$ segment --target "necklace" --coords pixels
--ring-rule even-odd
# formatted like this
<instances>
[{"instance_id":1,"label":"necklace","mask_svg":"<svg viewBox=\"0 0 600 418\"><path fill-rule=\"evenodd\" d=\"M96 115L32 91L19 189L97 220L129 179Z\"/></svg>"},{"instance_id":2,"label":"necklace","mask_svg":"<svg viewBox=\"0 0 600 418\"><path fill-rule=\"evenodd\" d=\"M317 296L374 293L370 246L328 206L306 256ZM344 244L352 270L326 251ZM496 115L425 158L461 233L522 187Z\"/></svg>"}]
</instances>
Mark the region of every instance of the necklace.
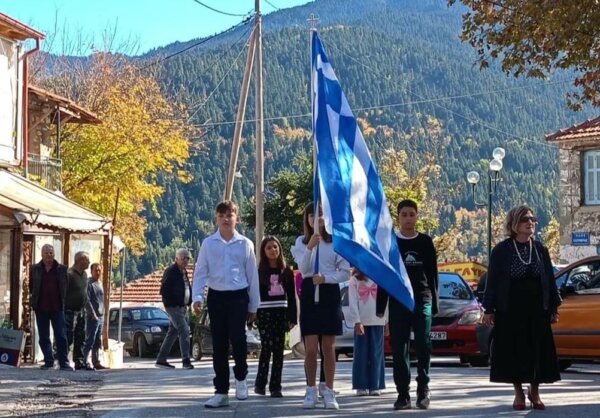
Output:
<instances>
[{"instance_id":1,"label":"necklace","mask_svg":"<svg viewBox=\"0 0 600 418\"><path fill-rule=\"evenodd\" d=\"M519 251L517 247L516 240L513 239L513 244L517 255L520 261L525 265L530 265L532 260L532 241L530 238L529 243L529 259L527 263L521 256Z\"/></svg>"}]
</instances>

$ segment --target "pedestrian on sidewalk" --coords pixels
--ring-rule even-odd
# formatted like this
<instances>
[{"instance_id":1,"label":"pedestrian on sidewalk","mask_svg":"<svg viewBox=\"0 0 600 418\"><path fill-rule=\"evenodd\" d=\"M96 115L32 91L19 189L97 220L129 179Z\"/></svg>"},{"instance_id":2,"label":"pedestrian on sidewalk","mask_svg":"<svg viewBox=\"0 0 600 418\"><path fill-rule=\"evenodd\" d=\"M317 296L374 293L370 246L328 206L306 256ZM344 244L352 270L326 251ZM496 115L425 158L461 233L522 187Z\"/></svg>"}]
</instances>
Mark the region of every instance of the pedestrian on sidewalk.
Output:
<instances>
[{"instance_id":1,"label":"pedestrian on sidewalk","mask_svg":"<svg viewBox=\"0 0 600 418\"><path fill-rule=\"evenodd\" d=\"M160 292L165 309L170 321L169 327L160 349L156 362L156 367L167 368L172 368L176 367L166 361L176 339L178 337L182 360L182 367L185 369L193 369L190 358L190 328L187 320L188 312L188 308L191 304L191 297L192 291L187 272L187 267L191 256L189 250L181 248L176 251L175 262L164 271L161 283Z\"/></svg>"},{"instance_id":2,"label":"pedestrian on sidewalk","mask_svg":"<svg viewBox=\"0 0 600 418\"><path fill-rule=\"evenodd\" d=\"M290 249L292 255L297 266L299 266L302 261L307 250L307 245L314 232L314 205L311 201L305 208L303 215L303 235L298 236L294 244ZM322 338L319 334L318 339L320 365L318 391L318 396L322 398L327 386L325 381L324 358L322 348ZM299 283L296 283L296 292L301 300L302 282L303 280L301 272L297 275L300 278ZM308 383L308 376L305 369L305 373L307 377L307 385Z\"/></svg>"},{"instance_id":3,"label":"pedestrian on sidewalk","mask_svg":"<svg viewBox=\"0 0 600 418\"><path fill-rule=\"evenodd\" d=\"M285 337L285 333L292 329L297 323L297 310L294 277L293 271L287 266L284 258L280 241L275 236L268 236L263 239L260 249L259 275L260 293L260 303L257 313L257 323L260 335L261 349L257 374L254 389L255 393L265 396L271 355L273 359L269 384L270 397L282 397L282 375Z\"/></svg>"},{"instance_id":4,"label":"pedestrian on sidewalk","mask_svg":"<svg viewBox=\"0 0 600 418\"><path fill-rule=\"evenodd\" d=\"M415 201L407 199L399 202L397 219L400 230L397 234L397 241L401 257L409 277L415 300L414 312L409 310L395 299L390 297L384 289L379 286L377 294L377 315L383 318L387 307L389 314L389 325L393 359L393 374L398 396L394 406L396 410L411 408L410 391L410 360L409 353L412 329L417 360L417 395L416 406L421 409L428 409L430 404L429 373L432 345L430 335L432 318L438 311L438 286L437 255L431 237L416 230L416 225L418 218L418 208Z\"/></svg>"},{"instance_id":5,"label":"pedestrian on sidewalk","mask_svg":"<svg viewBox=\"0 0 600 418\"><path fill-rule=\"evenodd\" d=\"M493 325L494 341L491 348L490 382L511 383L514 388L513 410L523 410L527 407L522 384L530 383L527 396L534 409L543 410L545 406L539 395L539 383L552 383L561 379L551 325L559 320L558 309L562 301L555 281L548 249L539 242L533 239L537 220L530 207L523 205L512 208L508 213L505 222L505 234L509 237L496 245L491 254L486 285L483 300L485 312L482 322L487 325Z\"/></svg>"},{"instance_id":6,"label":"pedestrian on sidewalk","mask_svg":"<svg viewBox=\"0 0 600 418\"><path fill-rule=\"evenodd\" d=\"M30 299L31 307L35 314L40 348L44 356L44 365L40 367L45 370L54 368L54 357L50 335L50 322L52 325L57 351L57 356L61 370L73 371L68 359L68 347L66 334L64 309L68 283L67 274L67 267L57 262L54 257L54 246L45 243L41 248L42 260L31 267L30 282Z\"/></svg>"},{"instance_id":7,"label":"pedestrian on sidewalk","mask_svg":"<svg viewBox=\"0 0 600 418\"><path fill-rule=\"evenodd\" d=\"M206 299L213 345L213 359L215 395L205 403L205 407L212 408L229 406L229 342L231 345L235 365L233 370L236 382L236 397L239 401L249 398L246 379L248 371L247 358L246 324L254 321L260 300L258 274L253 242L235 230L239 220L237 204L227 199L216 206L216 222L218 230L203 241L194 272L193 289L193 309L199 315L205 300L205 287L208 287Z\"/></svg>"},{"instance_id":8,"label":"pedestrian on sidewalk","mask_svg":"<svg viewBox=\"0 0 600 418\"><path fill-rule=\"evenodd\" d=\"M376 298L378 286L369 278L359 271L355 269L349 283L348 291L349 309L348 322L354 324L354 344L352 374L352 384L358 396L378 396L385 387L384 336L384 330L387 319L387 315L380 319L376 314Z\"/></svg>"},{"instance_id":9,"label":"pedestrian on sidewalk","mask_svg":"<svg viewBox=\"0 0 600 418\"><path fill-rule=\"evenodd\" d=\"M101 272L101 267L99 263L92 263L90 268L91 272L91 277L88 283L87 294L88 292L88 301L86 307L86 338L83 353L83 357L86 370L102 370L108 368L101 364L99 354L101 347L101 340L103 324L104 306L104 291L100 280ZM88 359L91 351L92 363L90 364Z\"/></svg>"},{"instance_id":10,"label":"pedestrian on sidewalk","mask_svg":"<svg viewBox=\"0 0 600 418\"><path fill-rule=\"evenodd\" d=\"M85 308L87 304L87 297L88 277L86 271L90 263L88 252L80 251L74 255L74 264L69 268L67 273L68 281L65 309L66 335L69 349L72 345L72 358L76 370L85 368L85 362L83 352L83 348L86 336L86 317Z\"/></svg>"},{"instance_id":11,"label":"pedestrian on sidewalk","mask_svg":"<svg viewBox=\"0 0 600 418\"><path fill-rule=\"evenodd\" d=\"M303 408L312 409L316 407L317 401L316 373L317 367L317 357L320 345L323 351L326 386L323 394L324 408L329 409L339 409L334 390L334 383L336 362L335 357L335 339L337 335L342 335L342 320L340 284L350 279L350 267L348 262L333 251L332 237L325 229L322 215L319 210L318 232L313 233L307 244L307 250L298 264L303 277L300 299L300 326L305 345L305 366L307 378L307 385ZM304 214L305 230L308 230L307 224L309 216L307 207Z\"/></svg>"}]
</instances>

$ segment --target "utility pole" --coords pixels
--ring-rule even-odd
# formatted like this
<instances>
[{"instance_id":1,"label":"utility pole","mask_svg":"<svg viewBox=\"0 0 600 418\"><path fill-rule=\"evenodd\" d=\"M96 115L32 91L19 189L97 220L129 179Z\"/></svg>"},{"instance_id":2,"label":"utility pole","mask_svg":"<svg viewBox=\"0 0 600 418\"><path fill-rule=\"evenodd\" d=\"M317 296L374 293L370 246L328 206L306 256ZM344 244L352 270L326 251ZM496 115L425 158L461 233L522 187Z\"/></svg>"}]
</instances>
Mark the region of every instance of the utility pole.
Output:
<instances>
[{"instance_id":1,"label":"utility pole","mask_svg":"<svg viewBox=\"0 0 600 418\"><path fill-rule=\"evenodd\" d=\"M255 83L256 99L255 103L256 115L256 189L255 197L256 201L256 209L255 240L257 252L263 237L264 231L264 150L263 142L264 140L263 113L263 79L262 50L262 18L261 13L260 0L255 0L255 38L256 44L255 49L256 65L255 70L256 74Z\"/></svg>"}]
</instances>

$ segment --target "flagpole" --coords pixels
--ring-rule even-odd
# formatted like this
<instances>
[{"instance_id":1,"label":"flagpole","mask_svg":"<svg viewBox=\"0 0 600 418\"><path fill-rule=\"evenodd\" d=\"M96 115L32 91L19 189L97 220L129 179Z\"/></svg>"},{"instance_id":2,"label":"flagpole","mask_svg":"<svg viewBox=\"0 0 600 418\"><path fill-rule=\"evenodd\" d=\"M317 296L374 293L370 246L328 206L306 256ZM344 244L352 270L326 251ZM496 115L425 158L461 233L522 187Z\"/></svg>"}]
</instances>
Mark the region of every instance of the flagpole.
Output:
<instances>
[{"instance_id":1,"label":"flagpole","mask_svg":"<svg viewBox=\"0 0 600 418\"><path fill-rule=\"evenodd\" d=\"M313 189L320 186L317 183L317 162L316 141L314 129L315 121L314 116L315 118L315 95L314 91L315 86L314 71L313 66L314 64L311 58L311 68L310 72L311 82L311 105L313 120L312 139L313 145L312 149L313 165ZM319 208L319 200L314 198L313 219L313 233L320 231ZM309 41L311 46L311 57L312 55L312 41L313 33L317 31L316 25L319 19L314 13L312 13L307 20L311 26ZM316 275L319 271L319 246L317 243L314 272ZM320 300L320 284L315 285L314 303L318 304Z\"/></svg>"}]
</instances>

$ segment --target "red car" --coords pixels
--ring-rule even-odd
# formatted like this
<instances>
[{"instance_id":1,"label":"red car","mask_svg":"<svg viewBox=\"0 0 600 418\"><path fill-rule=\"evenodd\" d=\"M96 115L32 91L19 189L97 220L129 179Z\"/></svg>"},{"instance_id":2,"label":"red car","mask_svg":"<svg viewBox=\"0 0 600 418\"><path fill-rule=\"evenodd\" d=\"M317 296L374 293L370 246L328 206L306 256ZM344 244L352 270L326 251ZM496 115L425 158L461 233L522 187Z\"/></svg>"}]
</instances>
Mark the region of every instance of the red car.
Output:
<instances>
[{"instance_id":1,"label":"red car","mask_svg":"<svg viewBox=\"0 0 600 418\"><path fill-rule=\"evenodd\" d=\"M489 344L491 327L484 326L480 322L483 315L483 310L470 287L459 274L447 272L439 272L439 313L432 320L431 338L433 351L432 355L449 356L459 356L462 363L469 363L473 366L487 366L489 355ZM392 353L389 336L385 338L385 355L391 355ZM415 351L411 345L411 354Z\"/></svg>"}]
</instances>

